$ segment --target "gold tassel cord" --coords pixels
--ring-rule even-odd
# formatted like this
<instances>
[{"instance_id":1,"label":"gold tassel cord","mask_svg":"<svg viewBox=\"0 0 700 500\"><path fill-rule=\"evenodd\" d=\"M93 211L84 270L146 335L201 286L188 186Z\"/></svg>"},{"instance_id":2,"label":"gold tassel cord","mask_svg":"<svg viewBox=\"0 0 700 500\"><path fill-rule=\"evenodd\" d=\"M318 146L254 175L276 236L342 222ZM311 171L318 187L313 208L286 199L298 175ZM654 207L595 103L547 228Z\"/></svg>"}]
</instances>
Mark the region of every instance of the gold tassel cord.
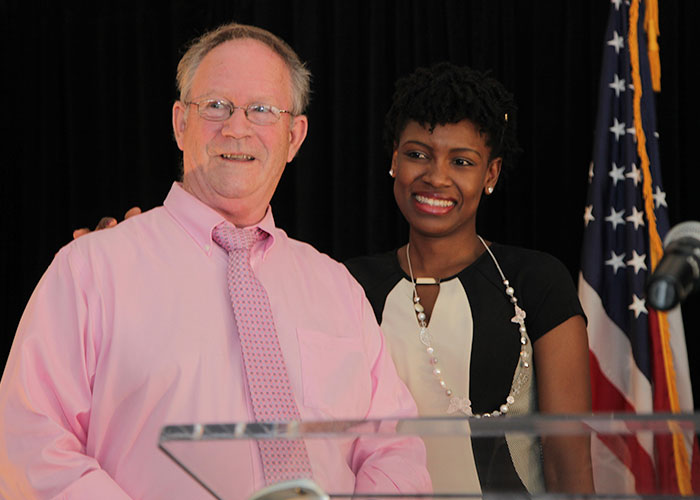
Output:
<instances>
[{"instance_id":1,"label":"gold tassel cord","mask_svg":"<svg viewBox=\"0 0 700 500\"><path fill-rule=\"evenodd\" d=\"M646 215L649 226L649 232L651 271L655 269L663 254L663 246L657 230L648 153L646 147L646 139L642 124L641 106L642 86L640 73L638 40L639 0L633 0L629 12L629 29L628 40L634 95L633 102L634 124L637 140L637 151L640 158L643 175L643 195ZM668 388L670 405L672 413L680 413L679 399L676 384L676 376L670 344L670 330L666 313L657 312L658 316L665 375ZM690 464L682 433L673 431L672 436L673 440L674 458L679 490L682 495L692 495L692 489L690 477Z\"/></svg>"},{"instance_id":2,"label":"gold tassel cord","mask_svg":"<svg viewBox=\"0 0 700 500\"><path fill-rule=\"evenodd\" d=\"M648 42L647 49L652 82L652 87L655 92L660 92L661 88L660 81L661 70L660 63L660 54L659 45L657 39L660 34L659 25L659 19L658 0L647 0L645 12L644 27L647 34Z\"/></svg>"}]
</instances>

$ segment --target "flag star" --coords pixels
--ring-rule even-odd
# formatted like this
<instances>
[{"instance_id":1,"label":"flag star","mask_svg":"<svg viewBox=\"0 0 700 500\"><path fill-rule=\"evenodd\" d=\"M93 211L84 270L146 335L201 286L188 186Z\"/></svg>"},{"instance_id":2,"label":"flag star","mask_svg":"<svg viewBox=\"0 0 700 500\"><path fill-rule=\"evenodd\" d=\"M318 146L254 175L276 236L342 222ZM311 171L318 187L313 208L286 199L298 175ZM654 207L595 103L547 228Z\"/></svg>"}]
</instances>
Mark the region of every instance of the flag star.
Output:
<instances>
[{"instance_id":1,"label":"flag star","mask_svg":"<svg viewBox=\"0 0 700 500\"><path fill-rule=\"evenodd\" d=\"M633 311L635 315L635 319L638 319L639 315L643 313L649 314L645 306L645 300L636 296L636 294L633 294L633 302L628 307L629 310Z\"/></svg>"},{"instance_id":2,"label":"flag star","mask_svg":"<svg viewBox=\"0 0 700 500\"><path fill-rule=\"evenodd\" d=\"M593 179L594 175L594 164L592 160L589 165L589 169L588 173L589 183L591 183Z\"/></svg>"},{"instance_id":3,"label":"flag star","mask_svg":"<svg viewBox=\"0 0 700 500\"><path fill-rule=\"evenodd\" d=\"M584 223L585 227L587 227L589 222L596 220L592 213L593 207L593 205L589 205L585 207L584 218Z\"/></svg>"},{"instance_id":4,"label":"flag star","mask_svg":"<svg viewBox=\"0 0 700 500\"><path fill-rule=\"evenodd\" d=\"M621 0L611 0L611 3L615 5L616 10L620 11L619 10L619 8L621 4Z\"/></svg>"},{"instance_id":5,"label":"flag star","mask_svg":"<svg viewBox=\"0 0 700 500\"><path fill-rule=\"evenodd\" d=\"M615 211L614 207L611 207L611 212L609 216L605 217L605 221L610 222L613 226L613 230L616 230L617 225L622 224L624 225L625 223L622 216L624 213L624 209L619 212Z\"/></svg>"},{"instance_id":6,"label":"flag star","mask_svg":"<svg viewBox=\"0 0 700 500\"><path fill-rule=\"evenodd\" d=\"M640 254L642 255L637 254L636 250L633 250L633 255L632 259L628 260L626 264L634 267L635 274L638 274L640 270L648 270L645 262L646 254Z\"/></svg>"},{"instance_id":7,"label":"flag star","mask_svg":"<svg viewBox=\"0 0 700 500\"><path fill-rule=\"evenodd\" d=\"M619 56L619 52L624 46L624 38L619 35L616 30L615 30L613 34L613 39L608 41L607 44L611 46L615 47L616 52Z\"/></svg>"},{"instance_id":8,"label":"flag star","mask_svg":"<svg viewBox=\"0 0 700 500\"><path fill-rule=\"evenodd\" d=\"M623 79L619 79L618 75L616 73L614 76L614 81L608 85L610 88L614 89L617 98L618 96L619 98L620 93L625 91L625 80Z\"/></svg>"},{"instance_id":9,"label":"flag star","mask_svg":"<svg viewBox=\"0 0 700 500\"><path fill-rule=\"evenodd\" d=\"M625 123L623 122L618 122L617 117L615 117L614 120L614 124L613 126L609 128L610 132L614 133L616 137L616 141L619 141L619 137L623 135L625 135Z\"/></svg>"},{"instance_id":10,"label":"flag star","mask_svg":"<svg viewBox=\"0 0 700 500\"><path fill-rule=\"evenodd\" d=\"M632 179L633 179L635 187L641 182L641 170L638 169L635 163L632 163L631 170L631 171L626 174L625 173L625 177Z\"/></svg>"},{"instance_id":11,"label":"flag star","mask_svg":"<svg viewBox=\"0 0 700 500\"><path fill-rule=\"evenodd\" d=\"M624 172L625 168L624 166L618 167L614 161L612 164L612 168L609 173L609 175L613 180L613 186L617 185L618 180L623 181L625 180Z\"/></svg>"},{"instance_id":12,"label":"flag star","mask_svg":"<svg viewBox=\"0 0 700 500\"><path fill-rule=\"evenodd\" d=\"M618 269L626 267L626 265L623 261L625 254L618 255L613 251L611 251L611 258L605 262L605 264L613 267L613 272L615 275Z\"/></svg>"},{"instance_id":13,"label":"flag star","mask_svg":"<svg viewBox=\"0 0 700 500\"><path fill-rule=\"evenodd\" d=\"M655 131L654 134L653 132L654 137L658 139L659 137L659 133Z\"/></svg>"},{"instance_id":14,"label":"flag star","mask_svg":"<svg viewBox=\"0 0 700 500\"><path fill-rule=\"evenodd\" d=\"M636 132L636 128L632 127L626 129L627 134L632 135L635 142L637 141Z\"/></svg>"},{"instance_id":15,"label":"flag star","mask_svg":"<svg viewBox=\"0 0 700 500\"><path fill-rule=\"evenodd\" d=\"M668 206L666 200L666 193L662 191L661 190L659 186L657 185L654 193L652 196L654 200L655 204L655 208L657 208L657 209L661 206L669 207Z\"/></svg>"},{"instance_id":16,"label":"flag star","mask_svg":"<svg viewBox=\"0 0 700 500\"><path fill-rule=\"evenodd\" d=\"M644 211L638 211L634 205L632 208L632 214L624 219L628 221L634 223L635 230L639 228L639 226L644 226L645 224L643 219L644 215Z\"/></svg>"}]
</instances>

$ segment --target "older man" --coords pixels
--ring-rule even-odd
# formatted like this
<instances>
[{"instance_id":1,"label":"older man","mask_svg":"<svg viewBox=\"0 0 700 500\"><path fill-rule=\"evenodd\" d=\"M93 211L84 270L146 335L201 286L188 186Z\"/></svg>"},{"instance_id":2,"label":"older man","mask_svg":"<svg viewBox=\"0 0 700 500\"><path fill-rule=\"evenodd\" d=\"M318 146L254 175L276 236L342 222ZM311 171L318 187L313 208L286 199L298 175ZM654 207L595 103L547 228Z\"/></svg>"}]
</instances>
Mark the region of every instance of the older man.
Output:
<instances>
[{"instance_id":1,"label":"older man","mask_svg":"<svg viewBox=\"0 0 700 500\"><path fill-rule=\"evenodd\" d=\"M291 161L306 137L309 74L294 52L277 37L256 27L231 24L200 37L190 48L177 67L180 98L173 106L172 120L177 143L183 154L183 183L175 183L162 206L127 221L112 230L88 235L62 248L38 285L22 318L0 387L0 498L196 499L210 496L155 447L161 426L170 423L302 419L352 419L415 416L415 405L392 365L371 309L361 289L341 265L275 227L269 204L287 162ZM229 468L242 498L269 482L295 477L312 477L330 491L412 492L429 488L420 441L400 438L389 443L291 441L278 446L247 444Z\"/></svg>"}]
</instances>

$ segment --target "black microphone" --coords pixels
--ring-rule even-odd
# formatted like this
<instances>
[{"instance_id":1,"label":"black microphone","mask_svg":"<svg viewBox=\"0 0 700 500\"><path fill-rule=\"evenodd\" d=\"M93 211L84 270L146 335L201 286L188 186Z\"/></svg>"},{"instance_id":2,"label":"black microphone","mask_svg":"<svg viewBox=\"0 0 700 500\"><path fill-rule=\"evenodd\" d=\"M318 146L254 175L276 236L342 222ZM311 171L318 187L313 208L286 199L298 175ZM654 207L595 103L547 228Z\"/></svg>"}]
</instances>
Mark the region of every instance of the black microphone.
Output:
<instances>
[{"instance_id":1,"label":"black microphone","mask_svg":"<svg viewBox=\"0 0 700 500\"><path fill-rule=\"evenodd\" d=\"M686 221L675 226L669 231L664 241L664 255L649 279L647 290L647 299L650 306L658 310L665 311L674 307L684 300L691 293L700 288L700 222L694 221Z\"/></svg>"}]
</instances>

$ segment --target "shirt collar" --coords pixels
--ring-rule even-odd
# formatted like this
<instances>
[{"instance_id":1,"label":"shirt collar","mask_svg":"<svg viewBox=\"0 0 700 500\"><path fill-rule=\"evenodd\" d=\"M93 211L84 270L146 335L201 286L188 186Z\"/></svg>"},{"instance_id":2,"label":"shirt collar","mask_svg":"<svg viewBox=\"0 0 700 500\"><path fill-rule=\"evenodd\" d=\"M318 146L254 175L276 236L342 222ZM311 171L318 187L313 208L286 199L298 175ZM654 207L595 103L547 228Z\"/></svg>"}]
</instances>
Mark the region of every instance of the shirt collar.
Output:
<instances>
[{"instance_id":1,"label":"shirt collar","mask_svg":"<svg viewBox=\"0 0 700 500\"><path fill-rule=\"evenodd\" d=\"M171 215L193 239L196 243L207 255L211 255L215 243L212 237L212 231L218 225L226 221L222 215L185 190L179 182L174 182L164 202L164 206ZM264 217L253 227L258 227L270 236L264 240L263 259L274 243L275 237L275 226L271 208L268 206Z\"/></svg>"}]
</instances>

